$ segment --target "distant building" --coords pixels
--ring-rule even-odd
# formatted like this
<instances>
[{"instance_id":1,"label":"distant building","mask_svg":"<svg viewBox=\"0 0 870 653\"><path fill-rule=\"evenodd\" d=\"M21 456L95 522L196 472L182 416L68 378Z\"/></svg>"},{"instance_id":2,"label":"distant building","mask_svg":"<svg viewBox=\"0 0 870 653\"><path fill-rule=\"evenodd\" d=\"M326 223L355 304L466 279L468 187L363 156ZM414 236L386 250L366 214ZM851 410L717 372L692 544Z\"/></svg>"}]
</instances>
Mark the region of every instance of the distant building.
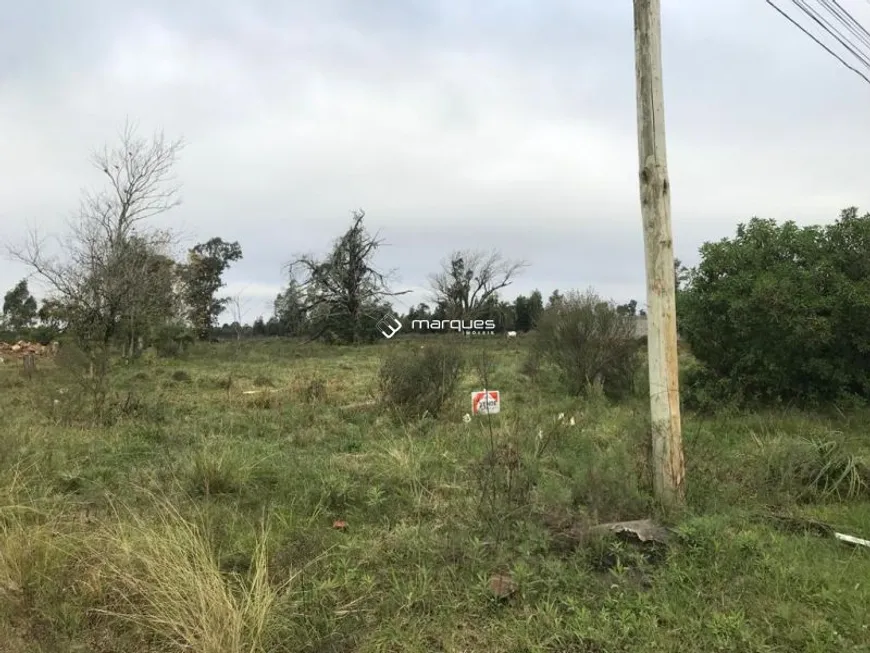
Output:
<instances>
[{"instance_id":1,"label":"distant building","mask_svg":"<svg viewBox=\"0 0 870 653\"><path fill-rule=\"evenodd\" d=\"M647 337L648 333L648 324L646 316L635 316L635 334L637 338L643 338Z\"/></svg>"},{"instance_id":2,"label":"distant building","mask_svg":"<svg viewBox=\"0 0 870 653\"><path fill-rule=\"evenodd\" d=\"M635 316L635 334L637 338L646 338L648 334L648 325L647 316L646 315L642 316ZM681 339L678 333L678 340L682 340Z\"/></svg>"}]
</instances>

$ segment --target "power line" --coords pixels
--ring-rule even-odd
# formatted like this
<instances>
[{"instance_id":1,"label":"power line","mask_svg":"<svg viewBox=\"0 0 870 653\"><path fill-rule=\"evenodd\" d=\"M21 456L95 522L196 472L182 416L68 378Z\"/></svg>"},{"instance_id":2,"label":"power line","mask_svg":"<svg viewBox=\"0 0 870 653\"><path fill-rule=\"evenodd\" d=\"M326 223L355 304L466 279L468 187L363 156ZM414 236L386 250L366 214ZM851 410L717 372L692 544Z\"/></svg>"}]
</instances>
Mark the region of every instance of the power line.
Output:
<instances>
[{"instance_id":1,"label":"power line","mask_svg":"<svg viewBox=\"0 0 870 653\"><path fill-rule=\"evenodd\" d=\"M791 0L804 14L808 16L826 32L831 36L848 52L857 58L870 71L870 58L863 54L856 51L856 46L845 35L814 9L804 0ZM824 7L832 13L836 19L847 23L853 31L857 23L859 36L863 29L857 21L843 9L841 14L826 0L820 0Z\"/></svg>"},{"instance_id":2,"label":"power line","mask_svg":"<svg viewBox=\"0 0 870 653\"><path fill-rule=\"evenodd\" d=\"M850 53L863 62L870 61L870 57L866 53L866 49L860 54L855 50L861 50L861 47L870 48L870 32L847 10L836 0L819 0L823 10L827 10L834 20L845 28L847 35L826 20L827 27L826 31L842 44ZM849 34L857 39L858 44L851 40ZM801 0L801 5L807 6L806 0Z\"/></svg>"},{"instance_id":3,"label":"power line","mask_svg":"<svg viewBox=\"0 0 870 653\"><path fill-rule=\"evenodd\" d=\"M863 53L856 51L854 44L848 42L848 39L831 24L827 19L822 16L813 8L809 6L805 0L791 0L793 4L799 8L825 31L830 35L851 54L854 56L870 71L870 57Z\"/></svg>"},{"instance_id":4,"label":"power line","mask_svg":"<svg viewBox=\"0 0 870 653\"><path fill-rule=\"evenodd\" d=\"M870 85L870 77L859 70L848 62L820 40L792 17L770 0L765 0L767 4L773 8L780 14L837 60L845 67L859 76ZM855 51L853 47L839 38L843 34L835 34L836 30L826 28L824 24L824 19L817 19L813 14L813 10L800 4L797 0L791 2L801 9L823 27L827 32L835 37L847 50L854 55L870 70L870 57L863 56ZM866 31L854 18L844 12L857 26L861 30ZM866 0L869 5L870 0Z\"/></svg>"},{"instance_id":5,"label":"power line","mask_svg":"<svg viewBox=\"0 0 870 653\"><path fill-rule=\"evenodd\" d=\"M870 34L848 11L843 8L837 0L820 0L823 6L827 8L844 27L864 44L870 47ZM869 5L870 0L867 0Z\"/></svg>"}]
</instances>

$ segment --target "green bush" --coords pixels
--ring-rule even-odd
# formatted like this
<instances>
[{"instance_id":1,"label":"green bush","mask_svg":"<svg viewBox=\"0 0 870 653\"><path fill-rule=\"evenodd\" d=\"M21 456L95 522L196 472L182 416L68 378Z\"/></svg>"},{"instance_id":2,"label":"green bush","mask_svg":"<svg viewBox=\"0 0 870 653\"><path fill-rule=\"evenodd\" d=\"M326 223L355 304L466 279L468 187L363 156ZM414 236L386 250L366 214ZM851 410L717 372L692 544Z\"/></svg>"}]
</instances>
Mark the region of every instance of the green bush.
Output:
<instances>
[{"instance_id":1,"label":"green bush","mask_svg":"<svg viewBox=\"0 0 870 653\"><path fill-rule=\"evenodd\" d=\"M38 325L28 330L26 339L32 342L37 342L43 345L47 345L54 341L58 340L61 334L60 330L50 325Z\"/></svg>"},{"instance_id":2,"label":"green bush","mask_svg":"<svg viewBox=\"0 0 870 653\"><path fill-rule=\"evenodd\" d=\"M16 331L7 329L0 329L0 342L4 342L12 345L20 340L39 343L43 345L47 345L60 338L62 334L60 330L50 325L38 325L38 326L20 329Z\"/></svg>"},{"instance_id":3,"label":"green bush","mask_svg":"<svg viewBox=\"0 0 870 653\"><path fill-rule=\"evenodd\" d=\"M733 410L738 409L745 403L740 389L726 379L719 377L704 365L696 360L681 360L680 371L680 390L681 404L683 409L703 414L719 413L725 410Z\"/></svg>"},{"instance_id":4,"label":"green bush","mask_svg":"<svg viewBox=\"0 0 870 653\"><path fill-rule=\"evenodd\" d=\"M184 354L195 341L194 334L188 329L181 325L169 324L160 328L155 335L153 345L158 355L162 357L169 358L180 356Z\"/></svg>"},{"instance_id":5,"label":"green bush","mask_svg":"<svg viewBox=\"0 0 870 653\"><path fill-rule=\"evenodd\" d=\"M463 354L457 346L445 345L429 345L421 349L401 350L397 348L384 358L379 375L380 391L385 402L406 413L418 417L425 415L437 417L445 405L455 394L464 366Z\"/></svg>"},{"instance_id":6,"label":"green bush","mask_svg":"<svg viewBox=\"0 0 870 653\"><path fill-rule=\"evenodd\" d=\"M702 245L700 265L690 273L687 287L678 294L679 331L708 372L706 382L714 396L727 389L726 395L741 394L759 403L787 403L809 406L848 397L870 398L870 261L870 214L859 217L855 208L844 210L836 223L826 226L799 227L791 221L778 226L773 220L754 219L738 228L735 238Z\"/></svg>"},{"instance_id":7,"label":"green bush","mask_svg":"<svg viewBox=\"0 0 870 653\"><path fill-rule=\"evenodd\" d=\"M538 323L538 335L535 347L540 359L552 362L558 369L572 394L583 394L593 385L600 384L609 398L622 398L631 393L636 380L640 346L636 334L635 318L618 312L615 304L603 300L593 292L582 293L568 293L559 304L544 311Z\"/></svg>"}]
</instances>

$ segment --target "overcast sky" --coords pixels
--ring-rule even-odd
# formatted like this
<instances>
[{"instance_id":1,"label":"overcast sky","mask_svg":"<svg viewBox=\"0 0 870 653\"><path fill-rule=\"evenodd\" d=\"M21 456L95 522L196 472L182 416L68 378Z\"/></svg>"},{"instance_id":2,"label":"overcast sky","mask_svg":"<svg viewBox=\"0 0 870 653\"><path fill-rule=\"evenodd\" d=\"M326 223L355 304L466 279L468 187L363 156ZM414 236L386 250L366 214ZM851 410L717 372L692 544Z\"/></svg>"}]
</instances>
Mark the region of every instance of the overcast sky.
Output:
<instances>
[{"instance_id":1,"label":"overcast sky","mask_svg":"<svg viewBox=\"0 0 870 653\"><path fill-rule=\"evenodd\" d=\"M30 225L57 234L78 205L81 189L99 187L101 177L87 162L92 150L114 141L128 116L146 137L156 129L188 143L176 171L183 186L183 204L159 221L181 230L188 246L214 236L240 241L245 257L227 274L227 293L244 295L247 321L268 311L283 282L282 265L296 253L322 253L350 223L350 210L363 207L368 225L387 239L377 264L398 271L397 289L421 288L451 249L496 247L507 257L531 264L509 293L593 288L619 301L644 297L643 245L638 194L632 3L628 0L348 0L200 1L32 0L6 4L0 24L0 242L19 242ZM663 0L664 86L676 256L692 263L702 242L732 235L737 224L755 215L805 223L831 222L846 205L870 208L867 166L870 88L761 0ZM0 259L0 288L9 289L27 270ZM841 0L866 25L870 24L870 2ZM417 292L398 303L399 309L424 298Z\"/></svg>"}]
</instances>

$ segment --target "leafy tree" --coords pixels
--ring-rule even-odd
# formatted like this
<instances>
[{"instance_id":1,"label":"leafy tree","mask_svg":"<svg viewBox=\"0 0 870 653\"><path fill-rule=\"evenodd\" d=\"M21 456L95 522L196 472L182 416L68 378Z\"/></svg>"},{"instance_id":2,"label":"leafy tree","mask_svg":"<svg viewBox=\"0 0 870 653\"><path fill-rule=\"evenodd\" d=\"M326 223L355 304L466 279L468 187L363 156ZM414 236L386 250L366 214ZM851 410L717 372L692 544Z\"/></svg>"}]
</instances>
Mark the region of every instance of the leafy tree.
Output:
<instances>
[{"instance_id":1,"label":"leafy tree","mask_svg":"<svg viewBox=\"0 0 870 653\"><path fill-rule=\"evenodd\" d=\"M34 297L30 294L27 279L22 279L17 285L5 294L2 308L4 317L9 329L16 333L20 333L33 325L38 313L37 303Z\"/></svg>"},{"instance_id":2,"label":"leafy tree","mask_svg":"<svg viewBox=\"0 0 870 653\"><path fill-rule=\"evenodd\" d=\"M700 265L690 273L688 284L678 295L678 315L681 334L719 389L727 385L731 393L768 401L795 401L806 403L833 400L846 394L870 399L870 283L870 214L859 217L855 207L843 211L838 222L828 226L798 227L793 221L781 224L756 218L738 227L736 237L702 245Z\"/></svg>"},{"instance_id":3,"label":"leafy tree","mask_svg":"<svg viewBox=\"0 0 870 653\"><path fill-rule=\"evenodd\" d=\"M303 333L306 325L305 302L304 292L297 280L291 278L287 288L277 296L274 305L274 318L277 324L277 329L281 335L295 336Z\"/></svg>"},{"instance_id":4,"label":"leafy tree","mask_svg":"<svg viewBox=\"0 0 870 653\"><path fill-rule=\"evenodd\" d=\"M266 323L265 327L267 336L280 336L287 335L282 331L281 326L277 319L273 315Z\"/></svg>"},{"instance_id":5,"label":"leafy tree","mask_svg":"<svg viewBox=\"0 0 870 653\"><path fill-rule=\"evenodd\" d=\"M443 320L448 319L448 306L445 300L439 300L435 302L435 306L431 313L432 319L439 320Z\"/></svg>"},{"instance_id":6,"label":"leafy tree","mask_svg":"<svg viewBox=\"0 0 870 653\"><path fill-rule=\"evenodd\" d=\"M474 313L474 320L491 320L495 322L497 332L501 332L515 328L516 318L515 305L511 302L502 301L498 293L492 293L477 309Z\"/></svg>"},{"instance_id":7,"label":"leafy tree","mask_svg":"<svg viewBox=\"0 0 870 653\"><path fill-rule=\"evenodd\" d=\"M543 314L544 308L542 293L536 289L530 294L527 305L529 325L529 329L534 329Z\"/></svg>"},{"instance_id":8,"label":"leafy tree","mask_svg":"<svg viewBox=\"0 0 870 653\"><path fill-rule=\"evenodd\" d=\"M126 255L129 265L135 266L142 272L141 282L129 288L128 300L119 315L120 326L118 333L128 357L136 356L146 344L152 344L158 335L163 336L167 327L171 324L177 329L181 311L180 298L177 292L177 263L167 255L153 249L147 241L134 237L129 240Z\"/></svg>"},{"instance_id":9,"label":"leafy tree","mask_svg":"<svg viewBox=\"0 0 870 653\"><path fill-rule=\"evenodd\" d=\"M547 309L552 308L557 306L563 301L563 297L559 290L557 289L553 291L548 300Z\"/></svg>"},{"instance_id":10,"label":"leafy tree","mask_svg":"<svg viewBox=\"0 0 870 653\"><path fill-rule=\"evenodd\" d=\"M63 303L57 300L49 299L45 299L39 309L37 316L41 324L59 333L65 331L68 325L68 312Z\"/></svg>"},{"instance_id":11,"label":"leafy tree","mask_svg":"<svg viewBox=\"0 0 870 653\"><path fill-rule=\"evenodd\" d=\"M627 304L617 306L617 311L622 314L634 317L638 314L638 302L632 298Z\"/></svg>"},{"instance_id":12,"label":"leafy tree","mask_svg":"<svg viewBox=\"0 0 870 653\"><path fill-rule=\"evenodd\" d=\"M514 303L515 322L514 327L516 331L526 332L530 330L532 325L529 307L529 299L523 295L518 295Z\"/></svg>"},{"instance_id":13,"label":"leafy tree","mask_svg":"<svg viewBox=\"0 0 870 653\"><path fill-rule=\"evenodd\" d=\"M685 286L689 278L689 269L682 263L680 259L675 258L674 262L675 288L677 292Z\"/></svg>"},{"instance_id":14,"label":"leafy tree","mask_svg":"<svg viewBox=\"0 0 870 653\"><path fill-rule=\"evenodd\" d=\"M226 308L231 299L215 297L218 290L224 286L223 275L232 263L242 259L242 251L238 242L225 242L218 236L198 245L189 250L187 263L181 268L184 300L186 304L189 318L199 339L207 340L218 317Z\"/></svg>"},{"instance_id":15,"label":"leafy tree","mask_svg":"<svg viewBox=\"0 0 870 653\"><path fill-rule=\"evenodd\" d=\"M409 311L406 317L407 321L410 322L416 320L437 319L432 316L432 312L428 304L424 303L420 303L416 307L412 307Z\"/></svg>"},{"instance_id":16,"label":"leafy tree","mask_svg":"<svg viewBox=\"0 0 870 653\"><path fill-rule=\"evenodd\" d=\"M267 331L266 324L263 317L259 315L259 317L255 319L252 325L252 336L259 337L267 335Z\"/></svg>"},{"instance_id":17,"label":"leafy tree","mask_svg":"<svg viewBox=\"0 0 870 653\"><path fill-rule=\"evenodd\" d=\"M322 259L306 256L299 257L288 266L292 274L299 272L303 277L300 288L306 297L304 312L309 317L313 337L338 342L355 343L379 337L375 325L390 308L385 298L405 294L410 291L393 292L389 290L388 275L374 268L373 258L383 241L368 232L364 225L365 211L353 211L351 227L334 244L331 252Z\"/></svg>"}]
</instances>

